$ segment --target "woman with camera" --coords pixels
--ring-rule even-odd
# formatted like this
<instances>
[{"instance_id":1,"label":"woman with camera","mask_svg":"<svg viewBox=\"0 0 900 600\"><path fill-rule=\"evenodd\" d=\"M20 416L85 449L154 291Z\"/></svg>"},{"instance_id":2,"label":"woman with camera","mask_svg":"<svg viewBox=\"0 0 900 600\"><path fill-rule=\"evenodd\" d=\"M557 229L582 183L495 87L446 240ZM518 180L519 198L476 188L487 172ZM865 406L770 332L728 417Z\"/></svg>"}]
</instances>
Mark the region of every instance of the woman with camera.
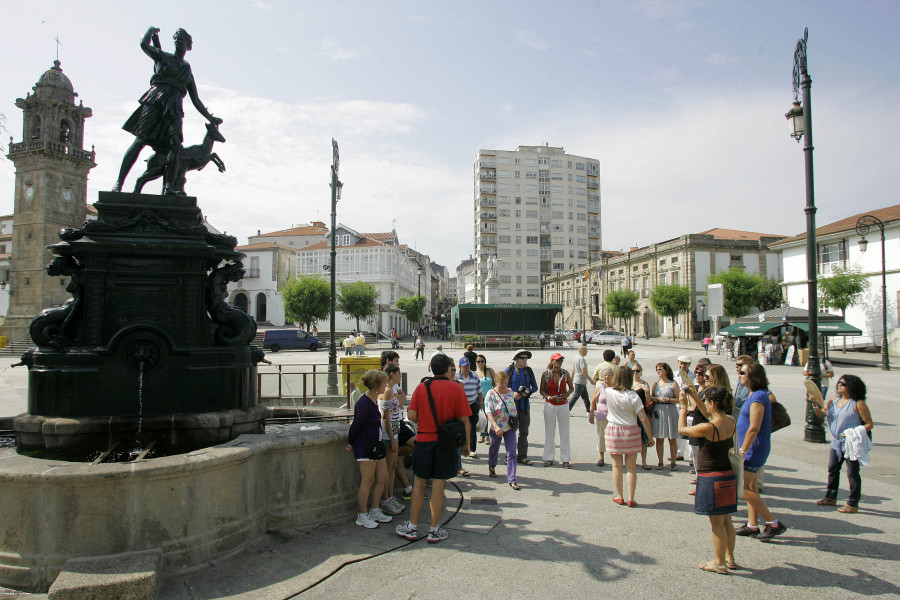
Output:
<instances>
[{"instance_id":1,"label":"woman with camera","mask_svg":"<svg viewBox=\"0 0 900 600\"><path fill-rule=\"evenodd\" d=\"M377 396L383 393L388 381L388 374L379 370L368 370L362 377L362 384L368 390L361 395L354 406L354 417L349 429L347 450L352 451L359 465L361 479L358 494L358 516L356 520L357 525L372 529L377 527L379 523L389 523L393 518L384 514L379 506L382 491L387 480L386 451L382 439L382 418L376 400Z\"/></svg>"},{"instance_id":2,"label":"woman with camera","mask_svg":"<svg viewBox=\"0 0 900 600\"><path fill-rule=\"evenodd\" d=\"M519 491L520 487L516 482L516 467L517 463L516 442L516 430L518 422L517 411L513 392L508 386L509 377L504 370L496 374L494 387L488 393L485 398L484 407L489 423L489 431L490 443L488 455L489 477L497 477L495 470L498 459L500 441L503 441L506 451L507 479L509 487Z\"/></svg>"},{"instance_id":3,"label":"woman with camera","mask_svg":"<svg viewBox=\"0 0 900 600\"><path fill-rule=\"evenodd\" d=\"M715 560L699 563L699 567L707 571L723 574L737 567L734 557L735 533L731 520L731 514L737 511L737 480L729 456L729 451L732 447L736 424L730 415L732 396L726 387L711 387L706 389L701 397L693 386L685 386L680 394L679 433L697 441L698 453L696 463L697 485L695 497L695 513L708 516L711 525ZM691 426L687 426L687 415L690 402L703 407L703 412L706 416L706 421Z\"/></svg>"},{"instance_id":4,"label":"woman with camera","mask_svg":"<svg viewBox=\"0 0 900 600\"><path fill-rule=\"evenodd\" d=\"M562 368L563 356L555 352L551 357L547 369L542 376L540 387L540 391L545 400L544 410L545 440L543 452L544 467L548 467L554 465L556 429L560 431L560 456L563 466L567 469L571 468L570 461L570 438L569 434L570 414L568 407L568 397L572 390L569 373Z\"/></svg>"},{"instance_id":5,"label":"woman with camera","mask_svg":"<svg viewBox=\"0 0 900 600\"><path fill-rule=\"evenodd\" d=\"M633 389L633 372L630 366L622 366L618 370L611 386L605 389L608 411L605 437L607 449L613 460L613 475L616 494L612 500L621 506L626 504L623 494L623 464L627 471L628 497L627 503L628 507L637 507L634 497L637 479L636 466L637 455L641 450L641 437L638 419L648 431L650 424L638 394ZM653 446L654 440L650 439L647 446Z\"/></svg>"}]
</instances>

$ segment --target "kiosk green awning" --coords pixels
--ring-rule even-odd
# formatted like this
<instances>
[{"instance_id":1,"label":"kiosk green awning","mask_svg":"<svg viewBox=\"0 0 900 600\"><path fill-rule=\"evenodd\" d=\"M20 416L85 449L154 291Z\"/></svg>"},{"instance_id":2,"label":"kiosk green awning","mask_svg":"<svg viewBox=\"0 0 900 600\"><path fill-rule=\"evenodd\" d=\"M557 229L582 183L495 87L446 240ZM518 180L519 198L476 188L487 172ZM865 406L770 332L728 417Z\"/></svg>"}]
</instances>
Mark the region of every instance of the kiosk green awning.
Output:
<instances>
[{"instance_id":1,"label":"kiosk green awning","mask_svg":"<svg viewBox=\"0 0 900 600\"><path fill-rule=\"evenodd\" d=\"M762 322L752 322L734 323L719 330L720 333L738 337L745 336L762 336L768 331L776 327L781 327L784 323L781 321L764 321Z\"/></svg>"},{"instance_id":2,"label":"kiosk green awning","mask_svg":"<svg viewBox=\"0 0 900 600\"><path fill-rule=\"evenodd\" d=\"M862 335L862 331L854 326L850 325L843 321L827 321L818 323L818 333L825 336L844 335ZM791 324L804 331L809 332L809 324L806 322L792 322Z\"/></svg>"}]
</instances>

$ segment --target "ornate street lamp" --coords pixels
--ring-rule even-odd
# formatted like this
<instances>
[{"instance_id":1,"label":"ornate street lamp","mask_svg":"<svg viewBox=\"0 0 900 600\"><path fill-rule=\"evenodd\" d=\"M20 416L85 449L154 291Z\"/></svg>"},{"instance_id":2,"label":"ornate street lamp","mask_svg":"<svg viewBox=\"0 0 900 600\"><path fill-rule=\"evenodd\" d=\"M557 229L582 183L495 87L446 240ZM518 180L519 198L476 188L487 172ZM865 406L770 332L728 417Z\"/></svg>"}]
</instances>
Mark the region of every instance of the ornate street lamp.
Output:
<instances>
[{"instance_id":1,"label":"ornate street lamp","mask_svg":"<svg viewBox=\"0 0 900 600\"><path fill-rule=\"evenodd\" d=\"M336 208L337 202L341 197L342 184L339 179L339 150L337 141L332 138L333 150L333 162L331 168L331 236L330 269L330 323L329 364L327 388L327 394L332 395L337 394L337 353L335 339L336 286Z\"/></svg>"},{"instance_id":2,"label":"ornate street lamp","mask_svg":"<svg viewBox=\"0 0 900 600\"><path fill-rule=\"evenodd\" d=\"M808 27L795 47L793 74L793 106L785 115L790 124L791 137L804 141L806 195L807 237L807 262L809 313L808 324L809 344L808 372L810 378L817 387L821 387L821 367L818 349L817 249L816 243L813 158L812 118L811 113L811 80L807 67L807 49ZM819 443L826 443L826 438L822 420L815 415L812 402L808 400L804 441Z\"/></svg>"},{"instance_id":3,"label":"ornate street lamp","mask_svg":"<svg viewBox=\"0 0 900 600\"><path fill-rule=\"evenodd\" d=\"M883 336L881 340L882 363L881 366L882 370L890 370L887 331L887 309L886 276L885 244L884 223L879 219L872 215L864 215L858 219L856 226L856 231L862 236L859 242L859 248L862 253L866 252L868 242L865 237L871 227L876 227L880 230L881 244L882 278L882 308Z\"/></svg>"}]
</instances>

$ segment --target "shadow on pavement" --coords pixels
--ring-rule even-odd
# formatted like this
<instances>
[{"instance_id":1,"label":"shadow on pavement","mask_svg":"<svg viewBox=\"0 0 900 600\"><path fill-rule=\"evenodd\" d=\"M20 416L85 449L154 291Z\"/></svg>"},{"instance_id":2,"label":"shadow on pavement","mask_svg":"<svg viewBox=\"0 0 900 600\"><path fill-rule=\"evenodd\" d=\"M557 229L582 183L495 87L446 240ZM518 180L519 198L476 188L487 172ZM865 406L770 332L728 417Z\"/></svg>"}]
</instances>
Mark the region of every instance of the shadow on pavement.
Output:
<instances>
[{"instance_id":1,"label":"shadow on pavement","mask_svg":"<svg viewBox=\"0 0 900 600\"><path fill-rule=\"evenodd\" d=\"M842 589L855 594L897 596L900 592L900 587L871 575L864 571L857 569L850 569L855 574L851 576L844 574L793 563L788 563L784 566L779 566L761 570L751 570L747 572L734 572L733 576L764 580L771 585L781 585L793 587L816 588L831 588Z\"/></svg>"}]
</instances>

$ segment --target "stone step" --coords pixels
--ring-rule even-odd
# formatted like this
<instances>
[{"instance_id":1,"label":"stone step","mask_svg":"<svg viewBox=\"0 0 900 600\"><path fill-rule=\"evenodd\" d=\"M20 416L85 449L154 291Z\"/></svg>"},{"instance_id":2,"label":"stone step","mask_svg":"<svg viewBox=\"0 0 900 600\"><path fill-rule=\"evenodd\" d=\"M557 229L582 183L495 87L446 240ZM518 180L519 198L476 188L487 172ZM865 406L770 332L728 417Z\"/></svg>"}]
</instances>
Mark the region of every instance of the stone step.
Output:
<instances>
[{"instance_id":1,"label":"stone step","mask_svg":"<svg viewBox=\"0 0 900 600\"><path fill-rule=\"evenodd\" d=\"M161 558L160 550L145 552L121 554L95 559L70 559L49 589L47 597L51 600L88 600L102 598L122 600L156 600L159 582L158 572Z\"/></svg>"}]
</instances>

